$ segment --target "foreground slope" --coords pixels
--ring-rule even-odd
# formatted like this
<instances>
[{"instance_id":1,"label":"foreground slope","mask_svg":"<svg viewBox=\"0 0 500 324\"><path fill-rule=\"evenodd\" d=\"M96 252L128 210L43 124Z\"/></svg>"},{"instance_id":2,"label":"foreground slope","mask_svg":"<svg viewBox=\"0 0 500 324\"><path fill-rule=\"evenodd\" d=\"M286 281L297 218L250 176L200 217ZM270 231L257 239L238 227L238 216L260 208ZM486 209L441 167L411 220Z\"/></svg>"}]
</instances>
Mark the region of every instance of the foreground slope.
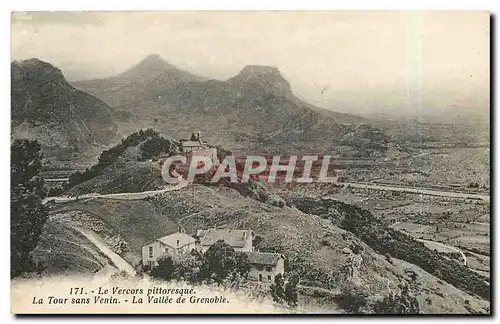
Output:
<instances>
[{"instance_id":1,"label":"foreground slope","mask_svg":"<svg viewBox=\"0 0 500 324\"><path fill-rule=\"evenodd\" d=\"M346 230L337 226L328 218L304 213L293 207L286 206L281 208L243 196L236 190L225 187L194 184L185 188L140 201L119 201L107 199L84 200L57 206L50 216L58 219L66 218L78 226L89 228L100 235L115 251L139 269L141 247L154 239L175 232L180 228L193 235L199 228L252 228L258 236L254 244L257 250L283 252L289 261L289 269L298 272L301 278L300 300L304 302L313 300L317 304L334 305L346 281L351 281L369 294L369 303L378 300L392 291L399 291L398 284L406 282L408 270L418 274L421 293L418 297L422 313L451 313L488 312L489 301L460 289L455 282L436 277L431 269L424 269L418 264L413 264L394 257L389 258L378 253L378 247L354 230ZM351 264L349 260L353 253L359 255L362 260L359 266ZM340 205L336 208L331 208L332 213L344 214L348 210ZM352 278L346 278L346 269L350 267L353 273Z\"/></svg>"}]
</instances>

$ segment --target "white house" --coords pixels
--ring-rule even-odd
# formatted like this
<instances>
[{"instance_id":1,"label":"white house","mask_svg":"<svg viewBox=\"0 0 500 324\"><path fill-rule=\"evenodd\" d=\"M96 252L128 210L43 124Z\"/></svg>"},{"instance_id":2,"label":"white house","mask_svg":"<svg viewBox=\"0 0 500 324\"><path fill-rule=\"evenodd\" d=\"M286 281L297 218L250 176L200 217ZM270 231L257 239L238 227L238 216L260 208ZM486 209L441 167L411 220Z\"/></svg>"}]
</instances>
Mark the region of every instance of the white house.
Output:
<instances>
[{"instance_id":1,"label":"white house","mask_svg":"<svg viewBox=\"0 0 500 324\"><path fill-rule=\"evenodd\" d=\"M225 229L209 229L207 230L197 230L197 236L199 240L199 250L204 253L211 246L217 242L217 241L222 240L232 247L233 247L235 251L246 252L253 252L253 246L254 232L251 230Z\"/></svg>"},{"instance_id":2,"label":"white house","mask_svg":"<svg viewBox=\"0 0 500 324\"><path fill-rule=\"evenodd\" d=\"M254 252L245 252L248 258L250 265L250 270L248 276L249 279L261 282L269 283L273 283L275 276L279 274L284 275L284 263L285 259L283 255L276 253Z\"/></svg>"},{"instance_id":3,"label":"white house","mask_svg":"<svg viewBox=\"0 0 500 324\"><path fill-rule=\"evenodd\" d=\"M196 240L192 237L186 234L177 232L172 234L162 237L153 242L146 245L142 247L142 261L143 265L156 266L158 258L167 253L173 254L176 253L188 253L196 248Z\"/></svg>"}]
</instances>

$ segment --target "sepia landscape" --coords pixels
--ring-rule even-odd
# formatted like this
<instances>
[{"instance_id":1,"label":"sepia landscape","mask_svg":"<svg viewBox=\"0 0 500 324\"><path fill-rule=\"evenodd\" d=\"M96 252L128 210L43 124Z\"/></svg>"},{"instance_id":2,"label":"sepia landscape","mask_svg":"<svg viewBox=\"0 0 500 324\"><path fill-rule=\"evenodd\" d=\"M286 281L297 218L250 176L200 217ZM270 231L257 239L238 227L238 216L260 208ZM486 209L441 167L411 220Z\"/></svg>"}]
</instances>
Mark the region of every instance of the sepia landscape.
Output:
<instances>
[{"instance_id":1,"label":"sepia landscape","mask_svg":"<svg viewBox=\"0 0 500 324\"><path fill-rule=\"evenodd\" d=\"M250 309L239 304L241 313L412 314L490 314L490 108L489 51L490 15L485 12L325 12L20 12L12 14L11 109L11 267L13 306L16 313L45 311L21 306L19 286L38 294L38 283L63 278L135 285L140 281L218 291L248 301ZM247 156L282 157L331 156L336 182L269 181L259 175L243 182L240 167ZM199 154L221 163L229 156L236 156L238 181L209 181L204 174L186 182L186 169L174 167L180 175L178 183L167 183L162 176L163 163L170 157L180 155L191 159ZM213 304L211 312L229 312ZM70 313L88 312L76 307ZM74 303L90 303L83 298ZM202 308L188 312L207 312Z\"/></svg>"}]
</instances>

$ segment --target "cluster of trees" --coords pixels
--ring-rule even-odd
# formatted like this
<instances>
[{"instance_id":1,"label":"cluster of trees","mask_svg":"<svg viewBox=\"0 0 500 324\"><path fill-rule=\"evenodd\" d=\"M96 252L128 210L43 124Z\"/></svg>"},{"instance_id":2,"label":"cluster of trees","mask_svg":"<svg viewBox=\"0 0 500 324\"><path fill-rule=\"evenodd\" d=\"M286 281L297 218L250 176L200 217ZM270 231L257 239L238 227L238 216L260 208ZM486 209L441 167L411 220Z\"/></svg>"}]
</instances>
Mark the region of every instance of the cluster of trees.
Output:
<instances>
[{"instance_id":1,"label":"cluster of trees","mask_svg":"<svg viewBox=\"0 0 500 324\"><path fill-rule=\"evenodd\" d=\"M78 171L74 173L70 176L69 183L69 188L89 180L101 174L108 167L118 161L119 157L122 156L126 149L130 147L136 146L142 143L140 147L141 153L140 161L141 159L143 161L154 157L161 153L168 153L174 148L174 144L170 141L160 136L159 133L150 128L146 130L141 130L132 134L125 138L117 145L108 150L103 151L99 157L98 163L90 168L87 168L83 173Z\"/></svg>"},{"instance_id":2,"label":"cluster of trees","mask_svg":"<svg viewBox=\"0 0 500 324\"><path fill-rule=\"evenodd\" d=\"M141 159L143 161L156 158L159 154L163 153L167 153L171 151L173 147L173 143L169 140L168 140L158 135L157 136L153 136L147 139L140 147L141 151Z\"/></svg>"},{"instance_id":3,"label":"cluster of trees","mask_svg":"<svg viewBox=\"0 0 500 324\"><path fill-rule=\"evenodd\" d=\"M226 280L235 282L246 279L250 270L250 264L247 257L244 253L238 253L229 245L222 240L220 240L210 247L204 254L194 250L189 254L169 255L158 260L158 266L152 269L150 273L152 277L168 281L173 280L184 280L192 283L213 282L221 284Z\"/></svg>"},{"instance_id":4,"label":"cluster of trees","mask_svg":"<svg viewBox=\"0 0 500 324\"><path fill-rule=\"evenodd\" d=\"M42 200L46 195L44 185L44 181L38 176L40 172L42 164L42 154L40 145L37 141L27 140L15 140L11 145L11 223L10 227L11 239L11 277L17 277L23 273L35 270L35 266L31 257L30 252L34 250L40 239L43 227L48 217L48 209L42 204Z\"/></svg>"},{"instance_id":5,"label":"cluster of trees","mask_svg":"<svg viewBox=\"0 0 500 324\"><path fill-rule=\"evenodd\" d=\"M367 306L368 302L368 292L363 288L357 285L352 284L352 282L344 284L341 288L340 294L337 296L336 303L349 314L358 314L363 313L363 308Z\"/></svg>"}]
</instances>

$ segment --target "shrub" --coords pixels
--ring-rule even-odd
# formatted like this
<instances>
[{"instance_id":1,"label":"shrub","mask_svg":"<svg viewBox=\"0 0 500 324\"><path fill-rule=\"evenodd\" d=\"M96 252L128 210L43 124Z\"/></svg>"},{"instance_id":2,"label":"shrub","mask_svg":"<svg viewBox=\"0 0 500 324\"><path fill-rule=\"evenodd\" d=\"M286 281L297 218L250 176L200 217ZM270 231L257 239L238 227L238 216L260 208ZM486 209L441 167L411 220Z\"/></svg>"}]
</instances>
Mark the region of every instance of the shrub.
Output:
<instances>
[{"instance_id":1,"label":"shrub","mask_svg":"<svg viewBox=\"0 0 500 324\"><path fill-rule=\"evenodd\" d=\"M269 196L268 201L269 204L275 206L282 208L285 206L285 202L281 197L272 194L272 195Z\"/></svg>"},{"instance_id":2,"label":"shrub","mask_svg":"<svg viewBox=\"0 0 500 324\"><path fill-rule=\"evenodd\" d=\"M368 294L365 289L354 284L350 282L341 286L341 292L336 298L336 303L349 314L361 313L361 309L367 305L367 300Z\"/></svg>"},{"instance_id":3,"label":"shrub","mask_svg":"<svg viewBox=\"0 0 500 324\"><path fill-rule=\"evenodd\" d=\"M418 301L415 296L412 295L408 286L409 285L400 285L401 291L399 294L391 293L380 300L376 301L373 307L376 314L419 314L419 305Z\"/></svg>"}]
</instances>

